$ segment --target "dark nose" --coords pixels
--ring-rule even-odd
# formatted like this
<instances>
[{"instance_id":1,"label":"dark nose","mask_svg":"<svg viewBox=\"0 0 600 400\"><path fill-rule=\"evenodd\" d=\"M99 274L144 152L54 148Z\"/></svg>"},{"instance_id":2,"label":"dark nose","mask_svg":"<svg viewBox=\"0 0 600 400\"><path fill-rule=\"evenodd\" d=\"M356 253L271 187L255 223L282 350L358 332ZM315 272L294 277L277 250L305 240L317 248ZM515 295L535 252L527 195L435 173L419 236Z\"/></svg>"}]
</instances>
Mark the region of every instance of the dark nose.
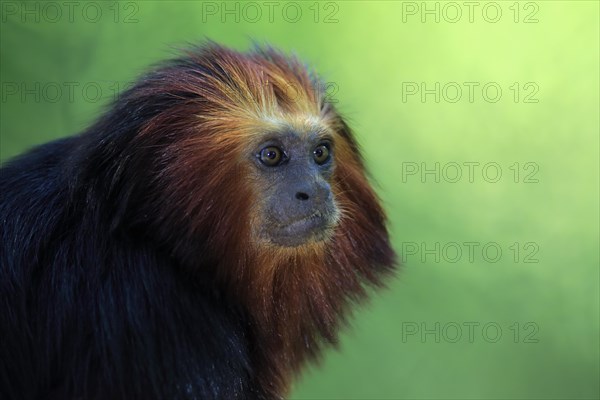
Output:
<instances>
[{"instance_id":1,"label":"dark nose","mask_svg":"<svg viewBox=\"0 0 600 400\"><path fill-rule=\"evenodd\" d=\"M310 199L310 203L316 202L316 204L324 202L328 200L330 196L330 188L327 182L320 181L314 182L315 181L302 184L296 187L294 198L302 202L308 202Z\"/></svg>"},{"instance_id":2,"label":"dark nose","mask_svg":"<svg viewBox=\"0 0 600 400\"><path fill-rule=\"evenodd\" d=\"M309 195L307 193L303 192L297 192L295 196L297 200L307 200L309 199Z\"/></svg>"}]
</instances>

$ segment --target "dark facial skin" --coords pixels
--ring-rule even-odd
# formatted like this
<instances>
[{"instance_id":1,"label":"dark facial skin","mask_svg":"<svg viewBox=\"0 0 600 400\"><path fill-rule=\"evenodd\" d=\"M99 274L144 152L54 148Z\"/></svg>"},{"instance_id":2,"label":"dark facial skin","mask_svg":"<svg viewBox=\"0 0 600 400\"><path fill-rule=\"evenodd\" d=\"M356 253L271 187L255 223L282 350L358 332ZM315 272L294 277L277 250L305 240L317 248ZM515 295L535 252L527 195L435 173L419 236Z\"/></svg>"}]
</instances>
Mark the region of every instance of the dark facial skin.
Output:
<instances>
[{"instance_id":1,"label":"dark facial skin","mask_svg":"<svg viewBox=\"0 0 600 400\"><path fill-rule=\"evenodd\" d=\"M312 240L316 241L323 240L333 228L337 218L338 211L334 201L330 185L334 164L334 145L331 139L315 133L298 132L289 131L267 135L257 147L254 157L254 162L260 182L260 197L264 199L262 206L259 234L262 238L274 244L285 247L295 247Z\"/></svg>"}]
</instances>

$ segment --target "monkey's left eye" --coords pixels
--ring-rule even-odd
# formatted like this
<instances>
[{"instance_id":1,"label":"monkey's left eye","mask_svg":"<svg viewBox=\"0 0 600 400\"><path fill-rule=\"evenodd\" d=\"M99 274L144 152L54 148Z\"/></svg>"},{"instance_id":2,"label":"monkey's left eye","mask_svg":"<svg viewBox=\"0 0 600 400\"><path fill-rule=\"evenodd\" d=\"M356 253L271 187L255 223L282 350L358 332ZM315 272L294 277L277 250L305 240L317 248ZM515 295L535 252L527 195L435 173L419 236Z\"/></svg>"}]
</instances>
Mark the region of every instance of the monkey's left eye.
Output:
<instances>
[{"instance_id":1,"label":"monkey's left eye","mask_svg":"<svg viewBox=\"0 0 600 400\"><path fill-rule=\"evenodd\" d=\"M273 146L268 146L261 150L259 154L259 158L262 163L267 166L276 166L280 164L284 160L285 156L284 152L280 148Z\"/></svg>"},{"instance_id":2,"label":"monkey's left eye","mask_svg":"<svg viewBox=\"0 0 600 400\"><path fill-rule=\"evenodd\" d=\"M313 152L313 157L316 163L320 165L322 165L326 163L330 158L330 151L329 147L325 144L319 144L321 145L317 146Z\"/></svg>"}]
</instances>

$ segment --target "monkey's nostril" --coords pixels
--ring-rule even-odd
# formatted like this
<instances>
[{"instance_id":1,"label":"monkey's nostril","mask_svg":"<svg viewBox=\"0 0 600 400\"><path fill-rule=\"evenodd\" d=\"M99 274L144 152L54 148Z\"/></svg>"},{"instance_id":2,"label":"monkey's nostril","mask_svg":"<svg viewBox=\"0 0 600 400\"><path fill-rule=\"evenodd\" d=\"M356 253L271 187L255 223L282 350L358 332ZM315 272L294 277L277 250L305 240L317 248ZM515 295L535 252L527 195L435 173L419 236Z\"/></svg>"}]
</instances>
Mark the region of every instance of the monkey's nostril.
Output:
<instances>
[{"instance_id":1,"label":"monkey's nostril","mask_svg":"<svg viewBox=\"0 0 600 400\"><path fill-rule=\"evenodd\" d=\"M297 192L295 196L297 200L308 200L309 198L308 194L307 194L303 192Z\"/></svg>"}]
</instances>

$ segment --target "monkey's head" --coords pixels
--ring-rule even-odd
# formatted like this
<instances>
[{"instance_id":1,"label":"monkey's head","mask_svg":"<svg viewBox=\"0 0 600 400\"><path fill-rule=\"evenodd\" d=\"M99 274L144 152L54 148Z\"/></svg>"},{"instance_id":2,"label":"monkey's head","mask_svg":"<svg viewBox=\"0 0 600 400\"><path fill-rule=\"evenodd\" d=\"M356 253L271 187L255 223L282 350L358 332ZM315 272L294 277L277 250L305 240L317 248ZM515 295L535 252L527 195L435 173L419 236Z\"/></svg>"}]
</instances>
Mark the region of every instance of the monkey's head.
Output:
<instances>
[{"instance_id":1,"label":"monkey's head","mask_svg":"<svg viewBox=\"0 0 600 400\"><path fill-rule=\"evenodd\" d=\"M364 284L380 285L384 276L394 269L394 253L390 245L383 210L367 179L358 147L348 126L332 104L326 101L322 82L299 61L268 48L242 53L211 44L194 50L147 75L121 97L109 117L100 122L100 131L115 132L104 144L111 149L121 149L106 168L111 177L109 191L116 191L118 224L141 228L146 236L192 273L209 271L216 285L222 288L251 315L252 323L265 346L272 346L272 358L264 361L273 372L295 370L304 358L316 355L321 341L335 341L336 329L350 303L365 297ZM133 139L118 131L133 132ZM275 386L284 384L269 376Z\"/></svg>"},{"instance_id":2,"label":"monkey's head","mask_svg":"<svg viewBox=\"0 0 600 400\"><path fill-rule=\"evenodd\" d=\"M340 213L332 188L335 165L335 133L316 118L307 117L305 121L282 121L271 123L272 127L265 132L257 135L254 151L248 153L249 159L255 202L252 213L254 218L251 225L255 239L278 246L295 247L313 242L326 240L331 237L339 220Z\"/></svg>"}]
</instances>

